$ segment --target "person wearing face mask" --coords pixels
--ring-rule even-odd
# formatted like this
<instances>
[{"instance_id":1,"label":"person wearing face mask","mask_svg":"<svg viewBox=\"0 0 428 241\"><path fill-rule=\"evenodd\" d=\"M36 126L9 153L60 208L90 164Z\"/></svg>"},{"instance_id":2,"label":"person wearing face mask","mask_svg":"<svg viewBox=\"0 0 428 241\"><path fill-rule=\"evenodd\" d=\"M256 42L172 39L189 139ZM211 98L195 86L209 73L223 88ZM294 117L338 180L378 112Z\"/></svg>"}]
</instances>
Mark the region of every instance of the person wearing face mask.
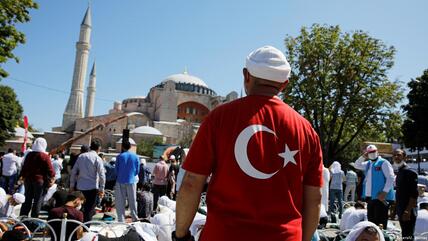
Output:
<instances>
[{"instance_id":1,"label":"person wearing face mask","mask_svg":"<svg viewBox=\"0 0 428 241\"><path fill-rule=\"evenodd\" d=\"M417 213L417 206L418 190L417 186L418 178L417 173L409 168L406 164L405 160L406 154L404 150L400 149L395 149L393 156L393 162L394 169L397 169L396 188L396 209L402 231L402 240L414 240L413 234L414 232Z\"/></svg>"},{"instance_id":2,"label":"person wearing face mask","mask_svg":"<svg viewBox=\"0 0 428 241\"><path fill-rule=\"evenodd\" d=\"M389 204L386 200L394 200L393 186L395 178L392 165L386 160L379 155L377 147L374 145L368 145L365 153L356 160L354 166L357 169L364 171L365 175L362 197L366 199L368 220L378 225L382 224L385 228L387 227Z\"/></svg>"},{"instance_id":3,"label":"person wearing face mask","mask_svg":"<svg viewBox=\"0 0 428 241\"><path fill-rule=\"evenodd\" d=\"M61 219L65 218L78 221L82 223L84 219L83 216L83 212L80 210L85 200L83 193L79 191L74 191L69 193L67 197L67 202L63 206L51 209L49 212L48 221L54 230L58 241L61 233L61 221L49 221L53 219ZM68 240L71 234L79 225L73 222L67 222L66 227L66 239L64 240ZM83 228L79 226L79 229L75 232L74 232L72 240L76 240L82 237L83 232ZM50 235L53 237L53 234Z\"/></svg>"}]
</instances>

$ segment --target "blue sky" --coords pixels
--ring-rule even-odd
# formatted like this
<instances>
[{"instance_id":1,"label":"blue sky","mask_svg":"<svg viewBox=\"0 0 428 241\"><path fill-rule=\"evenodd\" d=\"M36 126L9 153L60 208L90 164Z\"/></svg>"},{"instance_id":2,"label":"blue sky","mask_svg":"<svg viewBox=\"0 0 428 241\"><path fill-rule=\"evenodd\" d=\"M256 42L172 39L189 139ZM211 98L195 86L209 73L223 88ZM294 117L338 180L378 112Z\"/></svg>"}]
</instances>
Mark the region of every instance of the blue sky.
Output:
<instances>
[{"instance_id":1,"label":"blue sky","mask_svg":"<svg viewBox=\"0 0 428 241\"><path fill-rule=\"evenodd\" d=\"M302 26L310 26L314 23L333 25L340 25L343 31L363 30L397 49L394 68L388 73L392 80L399 79L405 82L420 75L428 66L428 30L426 19L427 0L400 1L390 0L362 0L358 1L338 0L289 0L264 1L224 0L209 1L187 0L154 1L132 0L93 0L91 4L93 24L89 68L95 59L97 64L97 87L95 107L95 114L106 114L113 104L113 100L122 100L128 97L146 95L151 87L159 83L169 75L182 72L186 66L189 73L202 79L219 94L224 96L232 91L240 92L242 84L241 72L246 55L254 49L267 44L275 46L284 51L283 41L286 35L297 36ZM39 0L39 9L31 12L32 21L18 27L27 35L27 43L18 47L14 52L22 60L18 65L11 60L3 66L10 73L10 77L0 82L14 88L29 120L36 128L47 130L60 125L70 89L75 55L75 44L78 39L80 25L89 2L84 0ZM19 81L27 82L63 91L56 91L27 84Z\"/></svg>"}]
</instances>

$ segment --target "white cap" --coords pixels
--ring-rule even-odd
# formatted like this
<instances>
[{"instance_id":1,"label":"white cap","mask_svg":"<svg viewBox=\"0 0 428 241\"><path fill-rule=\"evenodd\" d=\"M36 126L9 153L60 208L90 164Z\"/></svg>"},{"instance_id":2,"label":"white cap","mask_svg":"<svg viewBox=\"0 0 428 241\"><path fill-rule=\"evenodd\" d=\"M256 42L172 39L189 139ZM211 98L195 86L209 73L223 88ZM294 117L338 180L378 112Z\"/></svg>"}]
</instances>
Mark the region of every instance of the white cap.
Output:
<instances>
[{"instance_id":1,"label":"white cap","mask_svg":"<svg viewBox=\"0 0 428 241\"><path fill-rule=\"evenodd\" d=\"M3 188L0 188L0 208L4 206L5 204L6 206L7 201L8 201L6 192L5 191Z\"/></svg>"},{"instance_id":2,"label":"white cap","mask_svg":"<svg viewBox=\"0 0 428 241\"><path fill-rule=\"evenodd\" d=\"M425 196L421 198L420 199L418 203L419 207L421 204L426 204L424 203L428 204L428 196Z\"/></svg>"},{"instance_id":3,"label":"white cap","mask_svg":"<svg viewBox=\"0 0 428 241\"><path fill-rule=\"evenodd\" d=\"M176 156L175 158L175 155L170 155L169 159L171 160L175 160Z\"/></svg>"},{"instance_id":4,"label":"white cap","mask_svg":"<svg viewBox=\"0 0 428 241\"><path fill-rule=\"evenodd\" d=\"M264 46L252 52L247 56L246 61L246 67L249 72L252 76L276 82L283 83L289 78L291 70L290 64L288 62L284 54L279 50L271 46Z\"/></svg>"},{"instance_id":5,"label":"white cap","mask_svg":"<svg viewBox=\"0 0 428 241\"><path fill-rule=\"evenodd\" d=\"M145 158L141 158L140 161L141 164L146 165L146 159Z\"/></svg>"},{"instance_id":6,"label":"white cap","mask_svg":"<svg viewBox=\"0 0 428 241\"><path fill-rule=\"evenodd\" d=\"M16 194L12 194L14 195L12 196L16 203L21 204L25 202L25 196L23 194L19 193L14 193Z\"/></svg>"},{"instance_id":7,"label":"white cap","mask_svg":"<svg viewBox=\"0 0 428 241\"><path fill-rule=\"evenodd\" d=\"M366 148L366 152L369 153L374 152L378 150L376 146L374 145L368 145Z\"/></svg>"}]
</instances>

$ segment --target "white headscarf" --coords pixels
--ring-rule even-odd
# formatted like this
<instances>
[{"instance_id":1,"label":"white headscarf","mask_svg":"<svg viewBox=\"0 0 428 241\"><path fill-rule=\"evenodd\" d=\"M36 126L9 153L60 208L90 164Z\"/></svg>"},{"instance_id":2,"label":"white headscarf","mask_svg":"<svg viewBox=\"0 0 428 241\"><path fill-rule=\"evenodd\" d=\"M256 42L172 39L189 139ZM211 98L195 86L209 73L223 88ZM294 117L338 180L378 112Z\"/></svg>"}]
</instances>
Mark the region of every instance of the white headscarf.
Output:
<instances>
[{"instance_id":1,"label":"white headscarf","mask_svg":"<svg viewBox=\"0 0 428 241\"><path fill-rule=\"evenodd\" d=\"M379 240L381 241L385 241L384 236L382 232L374 223L367 221L362 221L354 226L351 231L346 238L345 241L353 241L357 240L357 239L364 230L364 229L368 227L372 227L375 228L379 236Z\"/></svg>"},{"instance_id":2,"label":"white headscarf","mask_svg":"<svg viewBox=\"0 0 428 241\"><path fill-rule=\"evenodd\" d=\"M1 208L7 204L8 200L7 195L4 189L2 188L0 188L0 208Z\"/></svg>"},{"instance_id":3,"label":"white headscarf","mask_svg":"<svg viewBox=\"0 0 428 241\"><path fill-rule=\"evenodd\" d=\"M12 196L15 201L17 204L21 204L25 202L25 196L23 194L19 193L14 193L16 194L12 194L14 195Z\"/></svg>"},{"instance_id":4,"label":"white headscarf","mask_svg":"<svg viewBox=\"0 0 428 241\"><path fill-rule=\"evenodd\" d=\"M36 152L46 152L47 144L46 140L44 138L40 137L38 138L34 141L34 142L32 146L32 150Z\"/></svg>"},{"instance_id":5,"label":"white headscarf","mask_svg":"<svg viewBox=\"0 0 428 241\"><path fill-rule=\"evenodd\" d=\"M339 162L335 161L334 161L331 166L331 171L333 174L341 172L341 164Z\"/></svg>"}]
</instances>

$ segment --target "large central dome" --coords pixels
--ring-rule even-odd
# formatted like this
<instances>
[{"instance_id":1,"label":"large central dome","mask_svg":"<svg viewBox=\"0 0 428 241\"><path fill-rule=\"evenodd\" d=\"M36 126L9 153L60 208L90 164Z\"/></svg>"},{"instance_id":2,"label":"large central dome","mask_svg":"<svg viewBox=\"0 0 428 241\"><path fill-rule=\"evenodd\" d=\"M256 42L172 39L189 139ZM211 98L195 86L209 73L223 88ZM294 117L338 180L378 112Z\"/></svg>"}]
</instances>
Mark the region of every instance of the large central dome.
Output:
<instances>
[{"instance_id":1,"label":"large central dome","mask_svg":"<svg viewBox=\"0 0 428 241\"><path fill-rule=\"evenodd\" d=\"M180 83L191 84L208 88L207 84L204 81L197 77L190 75L186 72L182 73L184 74L176 74L168 76L165 80L162 81L162 83L164 83L168 81L172 81L176 83Z\"/></svg>"}]
</instances>

